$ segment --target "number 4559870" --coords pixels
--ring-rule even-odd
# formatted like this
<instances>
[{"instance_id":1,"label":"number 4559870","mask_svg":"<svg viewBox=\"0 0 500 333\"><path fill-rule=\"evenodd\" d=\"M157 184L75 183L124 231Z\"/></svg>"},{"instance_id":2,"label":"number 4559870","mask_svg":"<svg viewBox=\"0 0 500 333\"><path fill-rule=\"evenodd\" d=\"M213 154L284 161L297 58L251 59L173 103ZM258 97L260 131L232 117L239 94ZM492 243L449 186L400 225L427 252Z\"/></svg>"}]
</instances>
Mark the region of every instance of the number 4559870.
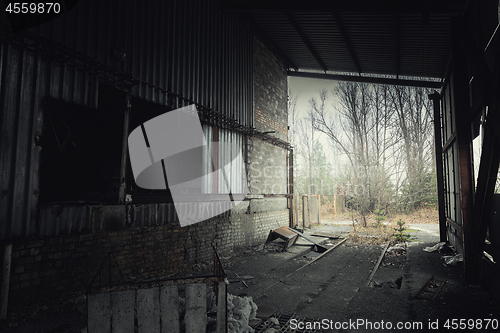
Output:
<instances>
[{"instance_id":1,"label":"number 4559870","mask_svg":"<svg viewBox=\"0 0 500 333\"><path fill-rule=\"evenodd\" d=\"M25 14L30 13L36 13L40 14L47 13L59 13L61 9L60 3L9 3L6 8L6 12L17 14L21 13Z\"/></svg>"}]
</instances>

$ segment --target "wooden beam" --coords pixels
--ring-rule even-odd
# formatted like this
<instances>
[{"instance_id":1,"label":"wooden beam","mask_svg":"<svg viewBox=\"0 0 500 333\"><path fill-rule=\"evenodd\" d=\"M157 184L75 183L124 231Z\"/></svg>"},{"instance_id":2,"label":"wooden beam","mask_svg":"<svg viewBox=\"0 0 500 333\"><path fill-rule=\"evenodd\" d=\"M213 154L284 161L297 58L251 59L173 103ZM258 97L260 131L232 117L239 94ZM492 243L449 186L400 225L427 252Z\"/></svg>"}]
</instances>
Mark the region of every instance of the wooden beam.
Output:
<instances>
[{"instance_id":1,"label":"wooden beam","mask_svg":"<svg viewBox=\"0 0 500 333\"><path fill-rule=\"evenodd\" d=\"M469 245L473 220L473 199L474 183L472 177L471 146L472 144L470 124L468 121L469 107L469 79L467 66L468 62L462 49L461 43L464 21L460 18L455 18L452 22L452 62L453 78L452 83L454 100L452 101L454 106L452 111L455 118L456 134L456 139L458 146L458 163L461 219L461 221L456 221L462 228L462 237L464 246L465 258L470 250ZM465 259L464 264L464 271L470 270Z\"/></svg>"},{"instance_id":2,"label":"wooden beam","mask_svg":"<svg viewBox=\"0 0 500 333\"><path fill-rule=\"evenodd\" d=\"M372 270L372 271L366 283L366 286L369 286L371 281L372 281L373 277L375 274L390 244L390 242L388 242L383 250L380 255L376 264Z\"/></svg>"},{"instance_id":3,"label":"wooden beam","mask_svg":"<svg viewBox=\"0 0 500 333\"><path fill-rule=\"evenodd\" d=\"M435 144L436 166L437 185L438 197L439 226L440 236L440 242L447 242L447 237L446 218L445 211L444 188L444 183L443 166L441 129L440 113L440 104L441 98L440 93L436 92L429 95L429 99L433 100L434 116L434 124Z\"/></svg>"},{"instance_id":4,"label":"wooden beam","mask_svg":"<svg viewBox=\"0 0 500 333\"><path fill-rule=\"evenodd\" d=\"M287 73L288 77L289 76L309 78L331 80L342 81L357 82L361 82L379 84L397 85L406 86L422 87L433 88L437 89L441 88L442 82L434 81L412 80L400 79L396 79L377 77L363 76L349 75L327 74L309 72L289 71Z\"/></svg>"},{"instance_id":5,"label":"wooden beam","mask_svg":"<svg viewBox=\"0 0 500 333\"><path fill-rule=\"evenodd\" d=\"M349 37L342 20L340 13L336 12L332 12L333 15L340 31L344 42L348 50L350 56L353 63L356 68L357 72L361 75L362 71L361 67L357 58L354 50L350 41Z\"/></svg>"},{"instance_id":6,"label":"wooden beam","mask_svg":"<svg viewBox=\"0 0 500 333\"><path fill-rule=\"evenodd\" d=\"M128 155L128 140L130 119L131 101L131 94L127 94L126 99L126 106L124 112L123 134L122 139L122 152L121 157L120 180L120 184L118 202L119 205L124 205L126 200L126 180L127 176L126 171L127 171Z\"/></svg>"},{"instance_id":7,"label":"wooden beam","mask_svg":"<svg viewBox=\"0 0 500 333\"><path fill-rule=\"evenodd\" d=\"M3 257L1 274L0 305L0 320L4 320L7 318L7 314L9 294L10 278L11 268L12 248L12 244L11 243L4 245L3 253Z\"/></svg>"},{"instance_id":8,"label":"wooden beam","mask_svg":"<svg viewBox=\"0 0 500 333\"><path fill-rule=\"evenodd\" d=\"M218 283L218 287L217 310L217 320L216 333L227 333L227 287L226 282L222 281Z\"/></svg>"},{"instance_id":9,"label":"wooden beam","mask_svg":"<svg viewBox=\"0 0 500 333\"><path fill-rule=\"evenodd\" d=\"M294 222L294 198L293 194L294 190L294 186L293 181L294 183L293 166L293 149L292 149L287 153L289 153L288 160L288 191L289 197L288 199L290 204L289 205L289 227L295 227Z\"/></svg>"},{"instance_id":10,"label":"wooden beam","mask_svg":"<svg viewBox=\"0 0 500 333\"><path fill-rule=\"evenodd\" d=\"M484 129L484 137L477 183L476 193L474 199L474 206L473 213L474 219L467 245L464 259L466 266L465 277L470 282L475 282L479 281L481 265L488 222L490 219L490 213L493 196L500 163L500 143L495 133L493 126L498 126L498 102L495 109L490 111L487 117Z\"/></svg>"}]
</instances>

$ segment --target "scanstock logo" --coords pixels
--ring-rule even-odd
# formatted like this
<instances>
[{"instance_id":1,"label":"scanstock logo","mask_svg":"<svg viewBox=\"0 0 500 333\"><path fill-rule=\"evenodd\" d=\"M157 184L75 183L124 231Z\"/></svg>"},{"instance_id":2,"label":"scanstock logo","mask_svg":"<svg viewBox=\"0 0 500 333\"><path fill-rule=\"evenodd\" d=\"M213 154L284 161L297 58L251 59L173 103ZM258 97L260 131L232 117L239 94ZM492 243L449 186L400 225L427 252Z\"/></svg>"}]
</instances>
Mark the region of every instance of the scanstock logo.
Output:
<instances>
[{"instance_id":1,"label":"scanstock logo","mask_svg":"<svg viewBox=\"0 0 500 333\"><path fill-rule=\"evenodd\" d=\"M233 208L244 199L248 191L241 149L238 145L231 142L206 142L196 108L193 104L185 107L168 112L147 121L133 130L128 137L129 154L133 173L136 184L143 189L160 190L170 189L180 224L183 227L214 217ZM214 164L214 157L217 158L218 154L235 157L225 165ZM232 194L229 178L241 178L240 187L237 194ZM210 194L213 182L217 183L219 190L216 199Z\"/></svg>"}]
</instances>

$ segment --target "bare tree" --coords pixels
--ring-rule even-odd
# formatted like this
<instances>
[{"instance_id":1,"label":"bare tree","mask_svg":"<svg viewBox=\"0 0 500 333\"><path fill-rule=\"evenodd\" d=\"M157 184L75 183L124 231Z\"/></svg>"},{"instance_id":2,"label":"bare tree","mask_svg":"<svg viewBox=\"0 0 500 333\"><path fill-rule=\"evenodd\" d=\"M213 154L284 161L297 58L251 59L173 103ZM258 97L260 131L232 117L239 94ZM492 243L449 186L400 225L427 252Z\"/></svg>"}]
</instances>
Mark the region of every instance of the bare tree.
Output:
<instances>
[{"instance_id":1,"label":"bare tree","mask_svg":"<svg viewBox=\"0 0 500 333\"><path fill-rule=\"evenodd\" d=\"M384 87L352 82L339 82L337 87L332 93L336 98L338 102L334 107L334 112L328 108L329 93L323 89L319 91L319 99L310 99L309 116L312 120L315 129L327 135L336 147L348 157L350 166L349 171L344 174L344 181L353 183L364 188L363 194L356 196L354 200L358 207L364 222L366 224L365 214L376 206L387 205L390 199L390 194L386 192L389 187L389 179L386 172L387 166L386 159L393 140L389 132L390 126L390 114L385 102L385 98L387 93Z\"/></svg>"},{"instance_id":2,"label":"bare tree","mask_svg":"<svg viewBox=\"0 0 500 333\"><path fill-rule=\"evenodd\" d=\"M390 100L395 116L396 114L395 125L402 145L406 170L405 185L402 192L403 198L406 208L415 209L420 207L425 203L426 199L429 195L429 176L435 171L432 162L432 146L433 140L431 104L427 97L428 91L424 88L394 86L390 88Z\"/></svg>"}]
</instances>

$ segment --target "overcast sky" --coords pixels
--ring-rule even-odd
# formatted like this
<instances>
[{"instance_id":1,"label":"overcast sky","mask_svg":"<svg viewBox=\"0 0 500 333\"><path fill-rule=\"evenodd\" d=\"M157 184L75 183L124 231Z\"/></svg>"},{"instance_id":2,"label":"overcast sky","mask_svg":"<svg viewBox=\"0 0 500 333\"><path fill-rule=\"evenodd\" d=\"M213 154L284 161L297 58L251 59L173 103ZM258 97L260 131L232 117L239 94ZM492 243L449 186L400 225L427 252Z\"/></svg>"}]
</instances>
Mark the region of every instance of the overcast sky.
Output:
<instances>
[{"instance_id":1,"label":"overcast sky","mask_svg":"<svg viewBox=\"0 0 500 333\"><path fill-rule=\"evenodd\" d=\"M288 80L289 90L290 88L293 94L298 94L297 108L298 116L299 118L305 116L309 107L309 100L313 97L318 98L318 90L324 87L329 90L332 90L335 86L337 81L294 77L289 77Z\"/></svg>"},{"instance_id":2,"label":"overcast sky","mask_svg":"<svg viewBox=\"0 0 500 333\"><path fill-rule=\"evenodd\" d=\"M309 108L309 101L312 97L319 98L318 89L325 88L331 92L335 87L338 81L293 77L289 77L288 82L289 88L293 94L298 94L297 105L296 112L297 110L297 118L305 117ZM345 157L333 153L332 149L330 148L329 141L325 135L318 133L314 134L320 141L322 143L325 154L330 161L334 166L338 166L340 162L345 162ZM327 106L327 110L334 110L332 105L333 99L329 100L330 105ZM297 155L297 163L302 163L302 157Z\"/></svg>"}]
</instances>

